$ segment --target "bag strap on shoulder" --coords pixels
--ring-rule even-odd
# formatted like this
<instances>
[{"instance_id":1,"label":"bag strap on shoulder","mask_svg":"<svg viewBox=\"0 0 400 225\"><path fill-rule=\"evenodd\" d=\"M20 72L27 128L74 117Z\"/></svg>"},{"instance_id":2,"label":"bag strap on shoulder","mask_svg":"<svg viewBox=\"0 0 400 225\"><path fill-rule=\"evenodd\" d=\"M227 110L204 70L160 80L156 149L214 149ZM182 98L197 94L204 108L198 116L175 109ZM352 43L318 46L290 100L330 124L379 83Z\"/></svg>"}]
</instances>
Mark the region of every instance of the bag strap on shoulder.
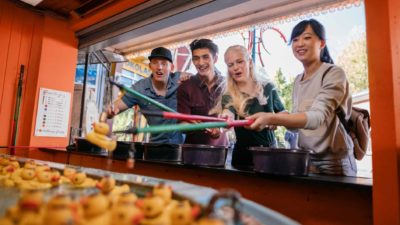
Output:
<instances>
[{"instance_id":1,"label":"bag strap on shoulder","mask_svg":"<svg viewBox=\"0 0 400 225\"><path fill-rule=\"evenodd\" d=\"M328 72L335 66L331 66L327 69L325 69L327 70L323 73L321 81L321 87L323 85L323 81Z\"/></svg>"},{"instance_id":2,"label":"bag strap on shoulder","mask_svg":"<svg viewBox=\"0 0 400 225\"><path fill-rule=\"evenodd\" d=\"M340 107L338 107L335 111L335 112L339 119L342 124L347 132L351 131L350 130L350 126L349 121L348 122L345 118L345 115L343 111L342 111ZM322 76L321 82L321 86L323 85L323 81L328 72L335 66L330 66L324 73Z\"/></svg>"}]
</instances>

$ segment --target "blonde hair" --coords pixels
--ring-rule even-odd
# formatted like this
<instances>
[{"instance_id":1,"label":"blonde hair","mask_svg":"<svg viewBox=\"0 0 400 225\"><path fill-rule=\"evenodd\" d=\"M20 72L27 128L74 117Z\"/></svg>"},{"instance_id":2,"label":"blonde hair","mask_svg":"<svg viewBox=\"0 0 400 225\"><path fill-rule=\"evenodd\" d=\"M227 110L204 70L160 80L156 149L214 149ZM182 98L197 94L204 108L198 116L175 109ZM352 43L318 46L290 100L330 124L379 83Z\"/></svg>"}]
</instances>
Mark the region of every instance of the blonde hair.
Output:
<instances>
[{"instance_id":1,"label":"blonde hair","mask_svg":"<svg viewBox=\"0 0 400 225\"><path fill-rule=\"evenodd\" d=\"M238 115L245 118L248 114L245 107L249 104L250 100L256 97L261 105L265 105L267 102L267 98L265 97L263 92L264 88L262 83L258 81L255 75L253 63L251 58L247 50L244 46L239 45L229 46L224 55L225 61L228 53L233 51L243 55L245 60L249 67L249 73L251 81L254 83L254 93L249 95L245 94L240 91L236 81L232 77L229 73L226 80L225 90L223 95L228 95L231 97L225 108L231 107L232 105ZM214 113L220 113L223 111L221 101L219 101L218 105L211 110Z\"/></svg>"}]
</instances>

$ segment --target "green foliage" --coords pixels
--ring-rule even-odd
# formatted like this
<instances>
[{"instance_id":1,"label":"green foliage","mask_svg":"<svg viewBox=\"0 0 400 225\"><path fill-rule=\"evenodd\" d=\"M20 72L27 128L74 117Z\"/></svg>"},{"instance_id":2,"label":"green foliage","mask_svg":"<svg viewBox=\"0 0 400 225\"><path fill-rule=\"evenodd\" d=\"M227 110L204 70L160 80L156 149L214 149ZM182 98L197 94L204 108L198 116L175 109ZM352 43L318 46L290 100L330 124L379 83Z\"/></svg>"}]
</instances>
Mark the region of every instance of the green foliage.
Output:
<instances>
[{"instance_id":1,"label":"green foliage","mask_svg":"<svg viewBox=\"0 0 400 225\"><path fill-rule=\"evenodd\" d=\"M284 105L286 110L290 112L292 109L292 99L293 81L295 80L291 80L287 81L287 80L283 74L281 68L279 68L276 73L274 77L276 87L280 97ZM285 143L284 136L286 131L286 127L279 127L275 130L275 134L277 141L278 147L285 147Z\"/></svg>"},{"instance_id":2,"label":"green foliage","mask_svg":"<svg viewBox=\"0 0 400 225\"><path fill-rule=\"evenodd\" d=\"M125 130L131 127L134 113L134 110L131 108L115 116L113 122L113 126L112 130L114 131L121 130ZM132 134L116 134L117 140L120 141L133 141L133 137Z\"/></svg>"},{"instance_id":3,"label":"green foliage","mask_svg":"<svg viewBox=\"0 0 400 225\"><path fill-rule=\"evenodd\" d=\"M368 89L368 73L367 60L366 41L365 32L357 37L346 46L338 58L337 63L340 67L342 67L346 74L350 84L350 88L353 94L364 90Z\"/></svg>"},{"instance_id":4,"label":"green foliage","mask_svg":"<svg viewBox=\"0 0 400 225\"><path fill-rule=\"evenodd\" d=\"M278 91L280 97L287 111L291 111L292 107L292 96L293 84L293 80L287 81L285 77L282 72L281 68L279 68L276 73L274 78L276 87Z\"/></svg>"}]
</instances>

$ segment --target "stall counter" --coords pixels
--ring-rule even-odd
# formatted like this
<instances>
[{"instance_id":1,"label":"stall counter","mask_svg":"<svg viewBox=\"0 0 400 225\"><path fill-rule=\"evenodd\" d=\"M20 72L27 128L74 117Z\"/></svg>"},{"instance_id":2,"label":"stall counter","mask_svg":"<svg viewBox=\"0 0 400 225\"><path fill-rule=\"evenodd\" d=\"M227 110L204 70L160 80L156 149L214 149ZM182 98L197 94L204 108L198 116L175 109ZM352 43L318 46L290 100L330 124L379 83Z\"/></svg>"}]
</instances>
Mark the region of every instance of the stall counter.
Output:
<instances>
[{"instance_id":1,"label":"stall counter","mask_svg":"<svg viewBox=\"0 0 400 225\"><path fill-rule=\"evenodd\" d=\"M50 149L35 149L28 152L30 158L34 158L80 166L111 170L116 172L131 173L165 179L176 180L209 187L216 189L225 188L232 188L238 190L245 198L283 214L303 224L372 224L372 178L343 177L322 175L310 175L306 177L274 176L261 175L250 171L241 171L230 168L218 168L187 166L182 164L136 160L134 169L126 168L126 161L108 159L106 154L95 154L63 151Z\"/></svg>"}]
</instances>

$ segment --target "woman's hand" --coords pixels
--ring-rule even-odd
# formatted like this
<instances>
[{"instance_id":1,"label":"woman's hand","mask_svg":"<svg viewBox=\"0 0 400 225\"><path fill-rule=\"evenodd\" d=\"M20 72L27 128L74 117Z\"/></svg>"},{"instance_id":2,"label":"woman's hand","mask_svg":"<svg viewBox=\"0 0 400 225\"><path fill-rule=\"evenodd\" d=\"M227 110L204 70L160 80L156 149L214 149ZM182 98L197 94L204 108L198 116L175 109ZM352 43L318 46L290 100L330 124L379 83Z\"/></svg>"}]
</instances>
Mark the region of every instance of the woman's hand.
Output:
<instances>
[{"instance_id":1,"label":"woman's hand","mask_svg":"<svg viewBox=\"0 0 400 225\"><path fill-rule=\"evenodd\" d=\"M220 115L219 116L220 118L224 118L225 119L229 122L229 121L233 121L235 119L235 115L229 110L228 109L224 109Z\"/></svg>"},{"instance_id":2,"label":"woman's hand","mask_svg":"<svg viewBox=\"0 0 400 225\"><path fill-rule=\"evenodd\" d=\"M205 133L209 135L210 135L210 137L215 139L220 137L220 136L222 132L220 128L207 128L206 130L205 128Z\"/></svg>"},{"instance_id":3,"label":"woman's hand","mask_svg":"<svg viewBox=\"0 0 400 225\"><path fill-rule=\"evenodd\" d=\"M270 113L260 112L247 117L246 118L247 120L251 120L255 121L247 128L252 129L258 131L260 131L266 128L266 126L270 126L267 128L271 129L271 126L275 128L277 127L272 123L274 113Z\"/></svg>"}]
</instances>

